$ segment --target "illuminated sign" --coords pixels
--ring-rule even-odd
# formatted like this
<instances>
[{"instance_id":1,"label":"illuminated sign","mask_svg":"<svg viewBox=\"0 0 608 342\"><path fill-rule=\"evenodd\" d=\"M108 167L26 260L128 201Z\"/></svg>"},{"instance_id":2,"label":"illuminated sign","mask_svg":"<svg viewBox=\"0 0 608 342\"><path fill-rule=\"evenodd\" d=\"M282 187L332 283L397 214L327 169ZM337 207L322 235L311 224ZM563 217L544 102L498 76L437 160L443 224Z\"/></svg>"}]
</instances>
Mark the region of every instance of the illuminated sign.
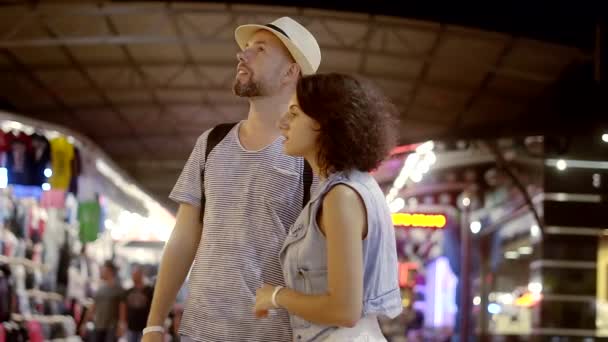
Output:
<instances>
[{"instance_id":1,"label":"illuminated sign","mask_svg":"<svg viewBox=\"0 0 608 342\"><path fill-rule=\"evenodd\" d=\"M399 283L400 287L413 287L415 284L415 280L413 274L418 268L417 264L412 262L399 262Z\"/></svg>"},{"instance_id":2,"label":"illuminated sign","mask_svg":"<svg viewBox=\"0 0 608 342\"><path fill-rule=\"evenodd\" d=\"M526 292L520 297L516 299L514 304L517 306L526 307L531 307L535 305L542 299L542 295L540 294L536 294L528 292Z\"/></svg>"},{"instance_id":3,"label":"illuminated sign","mask_svg":"<svg viewBox=\"0 0 608 342\"><path fill-rule=\"evenodd\" d=\"M441 229L445 227L447 223L446 215L441 214L401 213L392 213L392 219L393 225L397 227L413 227L428 228Z\"/></svg>"}]
</instances>

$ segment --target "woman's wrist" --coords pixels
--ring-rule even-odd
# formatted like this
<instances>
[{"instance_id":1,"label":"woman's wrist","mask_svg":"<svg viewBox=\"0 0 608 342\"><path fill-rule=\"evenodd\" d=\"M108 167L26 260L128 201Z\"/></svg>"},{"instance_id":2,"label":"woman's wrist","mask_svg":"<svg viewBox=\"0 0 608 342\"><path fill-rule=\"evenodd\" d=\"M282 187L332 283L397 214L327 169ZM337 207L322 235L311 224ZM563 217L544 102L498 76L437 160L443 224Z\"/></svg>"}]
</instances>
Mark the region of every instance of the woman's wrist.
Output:
<instances>
[{"instance_id":1,"label":"woman's wrist","mask_svg":"<svg viewBox=\"0 0 608 342\"><path fill-rule=\"evenodd\" d=\"M278 301L278 296L282 291L285 288L282 286L275 286L273 293L271 297L271 301L274 307L276 308L280 308L281 306Z\"/></svg>"}]
</instances>

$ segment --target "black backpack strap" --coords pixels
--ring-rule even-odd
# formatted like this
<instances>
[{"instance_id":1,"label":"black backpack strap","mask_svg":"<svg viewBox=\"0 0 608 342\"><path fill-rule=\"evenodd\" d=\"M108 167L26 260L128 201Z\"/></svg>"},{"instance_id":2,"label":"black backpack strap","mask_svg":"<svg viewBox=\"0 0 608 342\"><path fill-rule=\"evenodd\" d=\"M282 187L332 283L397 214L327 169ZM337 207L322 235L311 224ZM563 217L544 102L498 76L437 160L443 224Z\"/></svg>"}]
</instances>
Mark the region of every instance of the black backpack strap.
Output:
<instances>
[{"instance_id":1,"label":"black backpack strap","mask_svg":"<svg viewBox=\"0 0 608 342\"><path fill-rule=\"evenodd\" d=\"M310 192L313 178L311 166L309 164L306 160L304 160L303 181L304 194L303 199L303 207L305 207L309 201L310 199Z\"/></svg>"},{"instance_id":2,"label":"black backpack strap","mask_svg":"<svg viewBox=\"0 0 608 342\"><path fill-rule=\"evenodd\" d=\"M210 154L214 147L226 137L226 136L237 123L236 122L232 123L226 123L220 124L214 127L210 132L207 138L205 154L205 165L207 162ZM205 166L201 171L201 213L200 217L202 222L205 207L206 199L204 191Z\"/></svg>"}]
</instances>

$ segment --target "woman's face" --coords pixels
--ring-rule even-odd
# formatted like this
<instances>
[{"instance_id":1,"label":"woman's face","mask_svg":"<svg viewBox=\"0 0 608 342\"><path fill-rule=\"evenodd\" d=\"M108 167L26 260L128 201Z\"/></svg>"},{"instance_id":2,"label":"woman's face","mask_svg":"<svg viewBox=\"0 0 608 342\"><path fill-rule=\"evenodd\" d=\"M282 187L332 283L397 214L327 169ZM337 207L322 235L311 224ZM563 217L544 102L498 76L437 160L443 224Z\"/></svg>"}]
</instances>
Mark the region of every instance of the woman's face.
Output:
<instances>
[{"instance_id":1,"label":"woman's face","mask_svg":"<svg viewBox=\"0 0 608 342\"><path fill-rule=\"evenodd\" d=\"M304 113L301 109L298 102L297 96L294 94L290 101L288 110L281 118L279 122L279 127L285 139L283 147L284 153L291 156L311 157L317 154L317 139L319 135L319 123Z\"/></svg>"}]
</instances>

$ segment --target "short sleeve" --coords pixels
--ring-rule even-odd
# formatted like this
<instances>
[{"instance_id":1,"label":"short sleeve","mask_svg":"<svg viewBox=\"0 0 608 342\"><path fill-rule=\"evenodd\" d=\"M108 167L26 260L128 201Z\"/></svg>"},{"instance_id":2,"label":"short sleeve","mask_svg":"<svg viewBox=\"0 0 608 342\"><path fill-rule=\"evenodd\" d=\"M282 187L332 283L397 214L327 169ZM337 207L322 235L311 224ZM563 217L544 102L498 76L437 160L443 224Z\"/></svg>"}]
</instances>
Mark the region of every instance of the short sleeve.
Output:
<instances>
[{"instance_id":1,"label":"short sleeve","mask_svg":"<svg viewBox=\"0 0 608 342\"><path fill-rule=\"evenodd\" d=\"M174 187L169 196L170 199L181 204L190 204L196 207L200 207L201 195L204 189L201 183L201 172L203 169L205 161L205 153L207 140L210 130L208 130L199 137Z\"/></svg>"},{"instance_id":2,"label":"short sleeve","mask_svg":"<svg viewBox=\"0 0 608 342\"><path fill-rule=\"evenodd\" d=\"M121 292L120 299L122 302L126 302L129 295L131 291L130 289L126 289Z\"/></svg>"}]
</instances>

